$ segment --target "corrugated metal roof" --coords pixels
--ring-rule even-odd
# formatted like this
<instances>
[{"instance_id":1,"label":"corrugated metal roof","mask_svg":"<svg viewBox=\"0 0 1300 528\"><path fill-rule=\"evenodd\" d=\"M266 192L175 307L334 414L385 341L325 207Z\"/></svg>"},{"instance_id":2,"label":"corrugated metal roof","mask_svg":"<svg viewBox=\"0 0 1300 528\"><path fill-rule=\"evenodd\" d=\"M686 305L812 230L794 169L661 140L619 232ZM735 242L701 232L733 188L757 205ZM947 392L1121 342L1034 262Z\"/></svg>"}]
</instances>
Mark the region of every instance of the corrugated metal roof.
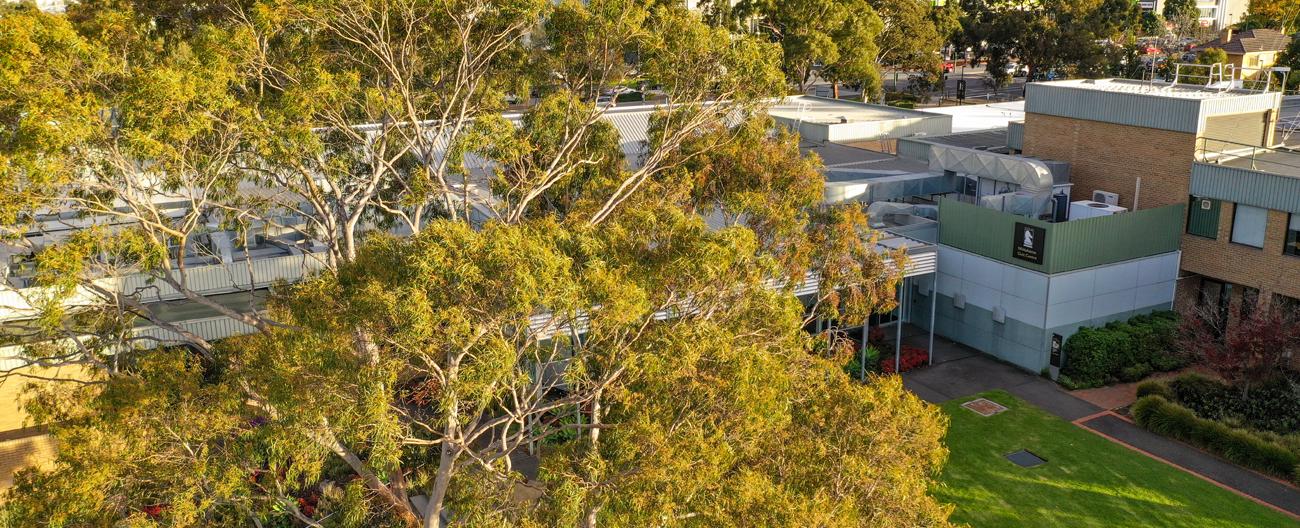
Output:
<instances>
[{"instance_id":1,"label":"corrugated metal roof","mask_svg":"<svg viewBox=\"0 0 1300 528\"><path fill-rule=\"evenodd\" d=\"M1095 80L1076 80L1027 84L1026 112L1198 134L1206 117L1212 116L1265 111L1277 108L1281 100L1281 93L1264 93L1247 90L1222 90L1184 84L1176 85L1109 79Z\"/></svg>"},{"instance_id":2,"label":"corrugated metal roof","mask_svg":"<svg viewBox=\"0 0 1300 528\"><path fill-rule=\"evenodd\" d=\"M1293 213L1300 213L1300 178L1244 168L1227 166L1209 163L1197 162L1192 165L1190 188L1191 194L1198 196Z\"/></svg>"}]
</instances>

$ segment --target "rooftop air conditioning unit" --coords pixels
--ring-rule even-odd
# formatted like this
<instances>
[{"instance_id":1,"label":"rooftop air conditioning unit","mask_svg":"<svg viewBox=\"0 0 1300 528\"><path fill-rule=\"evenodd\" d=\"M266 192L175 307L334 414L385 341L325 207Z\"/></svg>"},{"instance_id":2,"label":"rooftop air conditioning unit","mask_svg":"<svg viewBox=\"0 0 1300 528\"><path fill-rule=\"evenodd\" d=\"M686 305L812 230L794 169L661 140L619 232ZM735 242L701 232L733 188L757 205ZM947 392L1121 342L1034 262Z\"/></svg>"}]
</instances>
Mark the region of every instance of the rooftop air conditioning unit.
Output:
<instances>
[{"instance_id":1,"label":"rooftop air conditioning unit","mask_svg":"<svg viewBox=\"0 0 1300 528\"><path fill-rule=\"evenodd\" d=\"M1107 216L1127 212L1126 208L1095 201L1086 200L1071 202L1068 218L1072 221L1103 216Z\"/></svg>"},{"instance_id":2,"label":"rooftop air conditioning unit","mask_svg":"<svg viewBox=\"0 0 1300 528\"><path fill-rule=\"evenodd\" d=\"M1114 206L1117 206L1119 201L1119 195L1116 193L1099 190L1094 190L1092 196L1092 201L1099 202Z\"/></svg>"}]
</instances>

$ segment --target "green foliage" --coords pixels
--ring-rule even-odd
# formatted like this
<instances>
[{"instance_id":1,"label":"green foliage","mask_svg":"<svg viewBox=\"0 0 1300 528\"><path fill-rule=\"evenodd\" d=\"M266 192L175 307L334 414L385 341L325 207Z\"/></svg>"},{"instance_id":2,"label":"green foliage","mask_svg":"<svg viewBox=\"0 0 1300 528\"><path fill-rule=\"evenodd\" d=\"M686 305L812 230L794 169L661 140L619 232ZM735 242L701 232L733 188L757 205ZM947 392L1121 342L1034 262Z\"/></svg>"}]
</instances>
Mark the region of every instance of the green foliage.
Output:
<instances>
[{"instance_id":1,"label":"green foliage","mask_svg":"<svg viewBox=\"0 0 1300 528\"><path fill-rule=\"evenodd\" d=\"M1252 28L1273 28L1289 34L1300 30L1300 0L1250 0L1249 5L1249 10L1242 24Z\"/></svg>"},{"instance_id":2,"label":"green foliage","mask_svg":"<svg viewBox=\"0 0 1300 528\"><path fill-rule=\"evenodd\" d=\"M1149 395L1161 396L1167 400L1174 401L1175 396L1167 384L1161 381L1151 380L1139 384L1136 388L1136 393L1138 400Z\"/></svg>"},{"instance_id":3,"label":"green foliage","mask_svg":"<svg viewBox=\"0 0 1300 528\"><path fill-rule=\"evenodd\" d=\"M264 310L246 315L192 290L189 299L257 328L255 334L214 343L184 335L196 351L151 349L131 336L137 317L157 316L139 297L100 291L100 305L62 313L65 303L50 302L42 320L50 330L76 326L95 353L46 354L97 368L90 384L38 388L29 412L65 446L52 467L26 470L0 510L13 525L325 526L408 526L421 520L408 497L431 496L431 517L450 509L464 526L567 526L588 515L612 525L658 525L669 512L690 525L946 526L947 509L925 495L944 457L942 416L887 377L861 384L843 374L843 350L814 351L802 331L804 307L793 291L810 270L821 275L817 315L859 320L892 306L903 254L880 255L860 207L823 208L819 160L802 156L796 138L756 112L796 72L805 80L819 61L825 76L872 85L881 21L867 3L775 3L764 8L791 31L775 43L707 24L680 6L638 1L450 0L253 1L235 5L141 1L76 3L67 16L42 14L25 5L0 10L0 224L22 224L51 209L121 227L85 230L38 254L38 285L68 300L104 278L133 272L181 290L175 251L218 225L245 240L282 228L328 249L324 271L292 286L276 284ZM674 103L653 115L642 153L632 164L598 100L610 87L650 86ZM535 481L510 463L538 444L542 473ZM505 101L533 99L515 123L499 115ZM469 203L498 210L494 220L471 226ZM491 184L491 201L458 184L472 175ZM163 212L153 201L160 190L190 207ZM302 226L279 226L285 213L303 216ZM407 239L382 234L389 227L406 227Z\"/></svg>"},{"instance_id":4,"label":"green foliage","mask_svg":"<svg viewBox=\"0 0 1300 528\"><path fill-rule=\"evenodd\" d=\"M1178 321L1171 311L1135 316L1124 323L1112 323L1100 328L1088 327L1082 328L1068 339L1064 345L1066 363L1061 373L1073 389L1101 386L1118 381L1137 381L1153 372L1175 370L1185 365L1187 360L1177 350Z\"/></svg>"},{"instance_id":5,"label":"green foliage","mask_svg":"<svg viewBox=\"0 0 1300 528\"><path fill-rule=\"evenodd\" d=\"M1140 9L1136 3L1129 0L1045 0L1028 4L1015 0L963 0L961 4L966 17L963 23L965 43L975 48L979 54L988 58L990 67L1005 64L1013 57L1028 67L1031 79L1040 72L1055 69L1069 74L1100 75L1110 69L1101 64L1107 61L1107 49L1101 42L1120 40L1120 36L1133 34L1139 26Z\"/></svg>"},{"instance_id":6,"label":"green foliage","mask_svg":"<svg viewBox=\"0 0 1300 528\"><path fill-rule=\"evenodd\" d=\"M1290 67L1292 72L1287 81L1287 90L1300 90L1300 74L1295 73L1300 71L1300 38L1293 37L1286 47L1279 56L1275 65Z\"/></svg>"},{"instance_id":7,"label":"green foliage","mask_svg":"<svg viewBox=\"0 0 1300 528\"><path fill-rule=\"evenodd\" d=\"M1217 48L1208 48L1201 51L1197 54L1197 63L1206 65L1221 64L1226 64L1228 61L1228 55L1223 49Z\"/></svg>"},{"instance_id":8,"label":"green foliage","mask_svg":"<svg viewBox=\"0 0 1300 528\"><path fill-rule=\"evenodd\" d=\"M1165 19L1173 21L1174 20L1190 18L1195 19L1199 18L1199 11L1196 0L1166 0L1161 14Z\"/></svg>"},{"instance_id":9,"label":"green foliage","mask_svg":"<svg viewBox=\"0 0 1300 528\"><path fill-rule=\"evenodd\" d=\"M1216 421L1199 418L1190 410L1170 402L1158 395L1149 395L1139 400L1130 410L1137 424L1154 432L1190 443L1243 466L1273 474L1290 480L1300 482L1297 468L1300 463L1300 454L1246 431L1232 428Z\"/></svg>"},{"instance_id":10,"label":"green foliage","mask_svg":"<svg viewBox=\"0 0 1300 528\"><path fill-rule=\"evenodd\" d=\"M1140 22L1143 34L1151 36L1162 36L1166 33L1167 29L1165 25L1165 20L1162 14L1151 11L1147 11L1143 13Z\"/></svg>"},{"instance_id":11,"label":"green foliage","mask_svg":"<svg viewBox=\"0 0 1300 528\"><path fill-rule=\"evenodd\" d=\"M1200 417L1234 423L1257 430L1270 431L1282 434L1300 433L1300 384L1293 380L1284 379L1252 389L1247 397L1242 397L1241 392L1232 386L1189 372L1168 383L1173 397L1167 398L1191 409Z\"/></svg>"},{"instance_id":12,"label":"green foliage","mask_svg":"<svg viewBox=\"0 0 1300 528\"><path fill-rule=\"evenodd\" d=\"M862 84L867 92L876 92L880 86L880 76L877 59L880 52L877 41L884 27L879 14L867 0L851 0L843 2L820 2L813 0L743 0L732 14L737 21L755 19L761 32L782 48L782 67L788 81L802 91L817 73L834 82Z\"/></svg>"}]
</instances>

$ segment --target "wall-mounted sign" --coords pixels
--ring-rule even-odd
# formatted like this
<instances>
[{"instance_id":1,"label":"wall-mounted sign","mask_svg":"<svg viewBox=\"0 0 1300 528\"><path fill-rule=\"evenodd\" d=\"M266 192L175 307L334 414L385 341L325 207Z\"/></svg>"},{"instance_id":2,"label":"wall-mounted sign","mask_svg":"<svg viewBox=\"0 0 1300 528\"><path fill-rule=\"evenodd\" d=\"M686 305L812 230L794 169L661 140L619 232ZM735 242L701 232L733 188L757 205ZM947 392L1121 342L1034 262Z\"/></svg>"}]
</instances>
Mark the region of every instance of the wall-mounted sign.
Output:
<instances>
[{"instance_id":1,"label":"wall-mounted sign","mask_svg":"<svg viewBox=\"0 0 1300 528\"><path fill-rule=\"evenodd\" d=\"M1052 334L1049 361L1050 366L1059 368L1062 367L1062 345L1063 337L1059 334Z\"/></svg>"},{"instance_id":2,"label":"wall-mounted sign","mask_svg":"<svg viewBox=\"0 0 1300 528\"><path fill-rule=\"evenodd\" d=\"M1042 265L1045 246L1046 228L1039 227L1017 222L1015 225L1013 245L1013 254L1015 258Z\"/></svg>"}]
</instances>

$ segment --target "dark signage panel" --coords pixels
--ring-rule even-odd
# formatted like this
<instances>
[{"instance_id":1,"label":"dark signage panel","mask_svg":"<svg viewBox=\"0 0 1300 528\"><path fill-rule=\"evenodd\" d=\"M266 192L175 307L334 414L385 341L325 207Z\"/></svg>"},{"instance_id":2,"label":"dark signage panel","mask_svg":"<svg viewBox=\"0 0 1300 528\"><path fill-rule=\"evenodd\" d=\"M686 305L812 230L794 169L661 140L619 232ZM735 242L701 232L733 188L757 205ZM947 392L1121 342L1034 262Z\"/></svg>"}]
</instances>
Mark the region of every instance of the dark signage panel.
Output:
<instances>
[{"instance_id":1,"label":"dark signage panel","mask_svg":"<svg viewBox=\"0 0 1300 528\"><path fill-rule=\"evenodd\" d=\"M1046 234L1045 228L1030 225L1017 222L1015 225L1013 245L1013 254L1015 258L1038 264L1043 263Z\"/></svg>"},{"instance_id":2,"label":"dark signage panel","mask_svg":"<svg viewBox=\"0 0 1300 528\"><path fill-rule=\"evenodd\" d=\"M1059 368L1062 366L1061 355L1063 337L1059 334L1052 334L1051 340L1051 344L1049 361L1051 366Z\"/></svg>"}]
</instances>

